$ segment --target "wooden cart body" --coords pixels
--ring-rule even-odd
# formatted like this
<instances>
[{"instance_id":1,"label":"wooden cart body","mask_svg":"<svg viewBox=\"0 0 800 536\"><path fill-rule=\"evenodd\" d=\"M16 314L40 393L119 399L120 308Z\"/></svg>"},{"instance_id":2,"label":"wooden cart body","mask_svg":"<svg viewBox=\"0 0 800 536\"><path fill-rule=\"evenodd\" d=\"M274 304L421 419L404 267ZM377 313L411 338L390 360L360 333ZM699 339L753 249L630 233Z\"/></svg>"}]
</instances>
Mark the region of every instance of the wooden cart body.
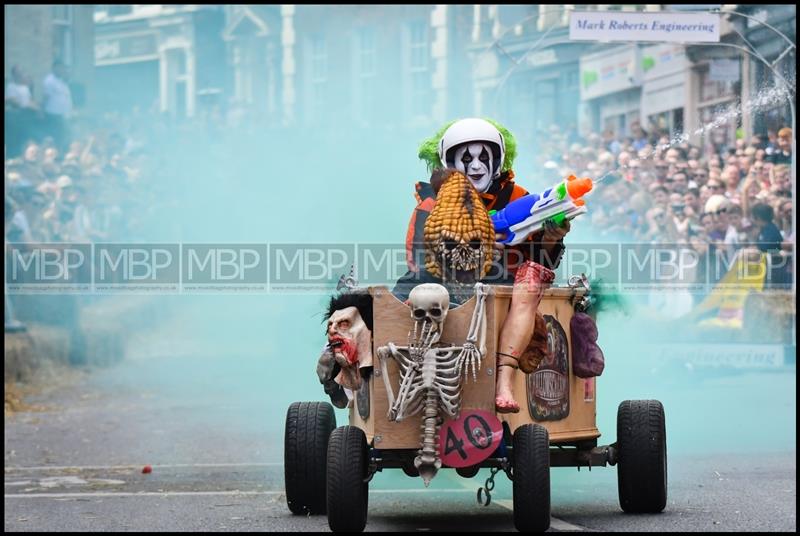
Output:
<instances>
[{"instance_id":1,"label":"wooden cart body","mask_svg":"<svg viewBox=\"0 0 800 536\"><path fill-rule=\"evenodd\" d=\"M517 371L515 375L514 393L521 410L516 414L496 414L500 420L507 422L512 432L524 424L539 423L548 429L551 444L569 444L594 440L601 435L596 427L596 403L595 378L583 379L572 374L572 349L570 327L574 301L582 296L584 291L570 288L550 288L543 296L539 309L549 323L555 337L561 337L566 348L566 374L560 374L543 365L530 375ZM387 287L370 287L373 298L373 341L374 371L368 381L369 397L369 412L365 419L355 401L350 410L350 424L359 427L365 432L368 444L378 449L418 449L420 445L420 418L417 414L398 423L388 420L388 399L382 375L388 373L395 393L399 384L398 368L392 359L384 371L375 351L390 342L405 346L413 323L409 307L397 299ZM486 301L487 328L486 351L476 382L470 377L463 383L462 412L471 409L495 411L496 349L500 331L509 308L512 290L511 286L491 286ZM441 340L448 343L463 344L477 299L473 296L465 304L449 310ZM537 412L536 400L557 406L559 411L544 414ZM560 396L546 392L555 385Z\"/></svg>"}]
</instances>

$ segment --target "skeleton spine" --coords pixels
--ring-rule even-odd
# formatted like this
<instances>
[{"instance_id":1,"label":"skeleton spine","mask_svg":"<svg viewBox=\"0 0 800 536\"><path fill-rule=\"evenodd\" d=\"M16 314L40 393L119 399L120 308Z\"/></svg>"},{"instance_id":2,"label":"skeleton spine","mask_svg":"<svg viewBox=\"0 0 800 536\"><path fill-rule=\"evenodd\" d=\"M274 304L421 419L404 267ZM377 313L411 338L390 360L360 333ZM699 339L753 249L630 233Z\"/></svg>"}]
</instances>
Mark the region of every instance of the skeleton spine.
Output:
<instances>
[{"instance_id":1,"label":"skeleton spine","mask_svg":"<svg viewBox=\"0 0 800 536\"><path fill-rule=\"evenodd\" d=\"M438 399L435 389L427 388L423 423L422 448L419 452L421 463L427 465L433 465L437 460L436 437L439 428L438 409Z\"/></svg>"}]
</instances>

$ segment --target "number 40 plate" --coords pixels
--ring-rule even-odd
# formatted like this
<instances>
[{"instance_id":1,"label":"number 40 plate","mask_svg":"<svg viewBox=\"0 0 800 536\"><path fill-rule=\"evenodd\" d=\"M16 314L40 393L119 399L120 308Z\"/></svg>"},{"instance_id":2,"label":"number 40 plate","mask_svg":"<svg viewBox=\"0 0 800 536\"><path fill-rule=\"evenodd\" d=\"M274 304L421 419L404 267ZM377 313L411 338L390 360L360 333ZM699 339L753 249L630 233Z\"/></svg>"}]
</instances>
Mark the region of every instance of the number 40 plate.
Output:
<instances>
[{"instance_id":1,"label":"number 40 plate","mask_svg":"<svg viewBox=\"0 0 800 536\"><path fill-rule=\"evenodd\" d=\"M445 421L440 431L439 455L444 465L456 468L471 466L481 462L487 458L496 450L503 438L502 424L493 412L476 409L469 409L462 412L458 419Z\"/></svg>"}]
</instances>

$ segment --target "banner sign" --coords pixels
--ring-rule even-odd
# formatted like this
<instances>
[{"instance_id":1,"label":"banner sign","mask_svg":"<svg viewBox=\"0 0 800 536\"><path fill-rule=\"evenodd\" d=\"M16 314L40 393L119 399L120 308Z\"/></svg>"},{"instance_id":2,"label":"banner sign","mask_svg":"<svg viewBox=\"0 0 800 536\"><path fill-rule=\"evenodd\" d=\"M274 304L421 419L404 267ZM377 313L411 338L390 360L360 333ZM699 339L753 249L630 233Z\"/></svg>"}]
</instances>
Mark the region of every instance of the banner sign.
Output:
<instances>
[{"instance_id":1,"label":"banner sign","mask_svg":"<svg viewBox=\"0 0 800 536\"><path fill-rule=\"evenodd\" d=\"M741 369L781 368L784 364L784 346L776 344L751 344L695 343L693 344L674 344L650 345L648 353L655 357L656 361L663 362L671 359L675 359L695 367L707 367L716 368L727 367Z\"/></svg>"},{"instance_id":2,"label":"banner sign","mask_svg":"<svg viewBox=\"0 0 800 536\"><path fill-rule=\"evenodd\" d=\"M574 12L570 12L570 40L613 41L650 41L687 43L706 42L720 42L720 15L707 13L623 12Z\"/></svg>"}]
</instances>

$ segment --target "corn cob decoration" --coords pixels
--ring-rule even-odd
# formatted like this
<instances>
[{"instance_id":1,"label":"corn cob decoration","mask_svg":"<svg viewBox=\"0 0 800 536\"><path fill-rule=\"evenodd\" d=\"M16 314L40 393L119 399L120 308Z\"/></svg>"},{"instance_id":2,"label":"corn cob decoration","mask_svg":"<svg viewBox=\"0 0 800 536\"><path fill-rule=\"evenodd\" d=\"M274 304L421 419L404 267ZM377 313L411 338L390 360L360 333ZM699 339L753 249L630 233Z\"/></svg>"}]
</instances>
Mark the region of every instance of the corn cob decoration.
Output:
<instances>
[{"instance_id":1,"label":"corn cob decoration","mask_svg":"<svg viewBox=\"0 0 800 536\"><path fill-rule=\"evenodd\" d=\"M426 253L426 269L433 275L446 280L442 273L448 274L463 272L474 274L476 280L480 280L488 273L492 263L493 243L495 239L494 227L479 195L465 175L453 170L444 179L438 192L435 205L425 223L424 234Z\"/></svg>"}]
</instances>

